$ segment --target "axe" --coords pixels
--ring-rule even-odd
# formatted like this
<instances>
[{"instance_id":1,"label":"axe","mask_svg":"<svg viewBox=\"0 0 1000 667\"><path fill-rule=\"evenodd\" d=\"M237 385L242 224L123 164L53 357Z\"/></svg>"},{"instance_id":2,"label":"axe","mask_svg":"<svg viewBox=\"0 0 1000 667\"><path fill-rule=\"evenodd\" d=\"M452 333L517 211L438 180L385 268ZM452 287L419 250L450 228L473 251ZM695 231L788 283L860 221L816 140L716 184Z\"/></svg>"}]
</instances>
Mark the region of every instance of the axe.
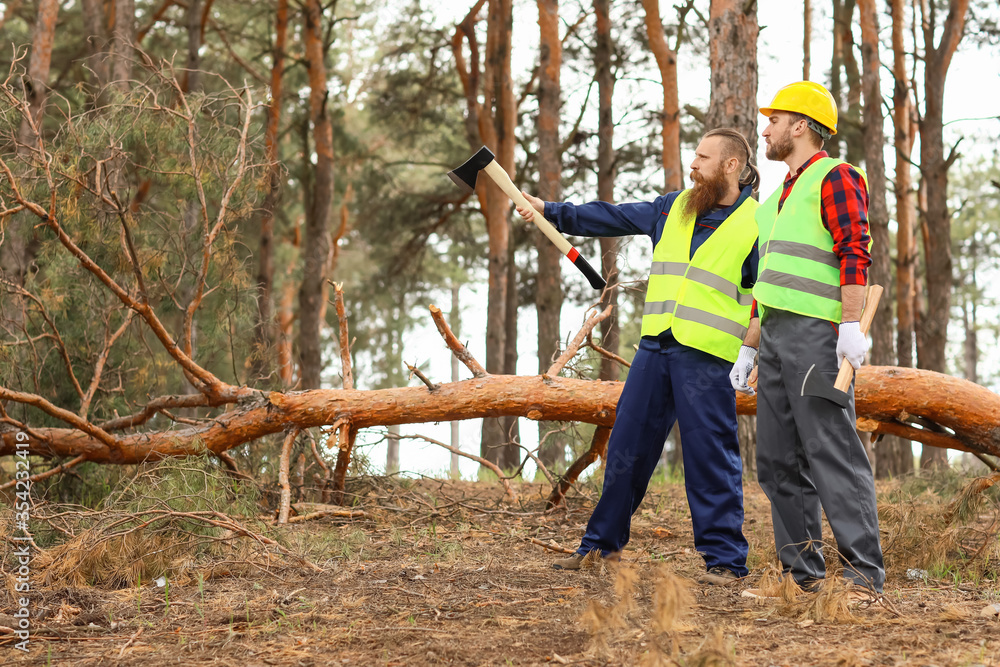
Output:
<instances>
[{"instance_id":1,"label":"axe","mask_svg":"<svg viewBox=\"0 0 1000 667\"><path fill-rule=\"evenodd\" d=\"M849 407L849 399L848 390L854 375L854 369L850 362L845 358L842 362L835 384L833 384L817 370L815 363L810 367L805 376L801 391L801 396L810 396L824 398L844 408ZM879 285L871 285L868 291L859 326L862 333L867 335L883 292L883 287Z\"/></svg>"},{"instance_id":2,"label":"axe","mask_svg":"<svg viewBox=\"0 0 1000 667\"><path fill-rule=\"evenodd\" d=\"M485 146L462 165L447 174L453 182L468 191L474 190L479 172L484 171L516 205L522 208L532 208L526 199L515 186L506 172L495 160L494 154ZM541 213L535 209L534 222L541 231L587 278L593 288L597 290L603 290L607 283L591 266L586 260L544 217Z\"/></svg>"}]
</instances>

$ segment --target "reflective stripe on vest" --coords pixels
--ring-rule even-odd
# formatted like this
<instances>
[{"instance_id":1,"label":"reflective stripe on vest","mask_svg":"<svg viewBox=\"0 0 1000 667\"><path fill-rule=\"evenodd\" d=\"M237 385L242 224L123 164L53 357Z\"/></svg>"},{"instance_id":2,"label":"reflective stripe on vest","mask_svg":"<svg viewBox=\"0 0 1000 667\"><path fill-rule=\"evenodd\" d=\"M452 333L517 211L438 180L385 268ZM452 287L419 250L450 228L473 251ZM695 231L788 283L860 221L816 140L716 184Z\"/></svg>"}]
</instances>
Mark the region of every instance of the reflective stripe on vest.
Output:
<instances>
[{"instance_id":1,"label":"reflective stripe on vest","mask_svg":"<svg viewBox=\"0 0 1000 667\"><path fill-rule=\"evenodd\" d=\"M673 203L660 239L654 251L642 321L642 335L657 335L669 329L680 343L734 362L748 325L752 294L738 285L742 279L742 267L754 244L757 232L754 214L759 204L748 197L691 256L690 250L695 220L683 212L689 191L683 191Z\"/></svg>"},{"instance_id":2,"label":"reflective stripe on vest","mask_svg":"<svg viewBox=\"0 0 1000 667\"><path fill-rule=\"evenodd\" d=\"M832 158L821 158L800 174L779 213L778 206L782 192L781 186L757 210L760 258L758 279L752 293L762 309L774 308L834 322L841 320L841 290L840 261L834 251L834 239L822 223L822 182L831 171L845 162ZM851 166L858 171L867 186L864 170Z\"/></svg>"},{"instance_id":3,"label":"reflective stripe on vest","mask_svg":"<svg viewBox=\"0 0 1000 667\"><path fill-rule=\"evenodd\" d=\"M650 275L668 275L685 276L685 270L687 279L713 288L729 296L741 305L752 305L753 297L751 293L741 293L739 287L730 281L700 268L679 262L654 262ZM666 312L662 310L658 312Z\"/></svg>"}]
</instances>

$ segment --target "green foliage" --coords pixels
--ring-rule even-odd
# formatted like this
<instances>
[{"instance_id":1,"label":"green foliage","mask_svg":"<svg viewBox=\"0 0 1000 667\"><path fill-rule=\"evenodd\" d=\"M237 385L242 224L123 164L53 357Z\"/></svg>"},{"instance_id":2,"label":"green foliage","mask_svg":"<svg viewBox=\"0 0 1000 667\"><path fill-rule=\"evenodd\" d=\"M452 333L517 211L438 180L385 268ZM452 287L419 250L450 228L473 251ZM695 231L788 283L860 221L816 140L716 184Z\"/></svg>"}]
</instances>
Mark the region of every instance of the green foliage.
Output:
<instances>
[{"instance_id":1,"label":"green foliage","mask_svg":"<svg viewBox=\"0 0 1000 667\"><path fill-rule=\"evenodd\" d=\"M133 298L144 298L179 341L184 309L196 296L201 279L205 237L218 224L220 229L204 272L205 291L193 329L199 363L229 382L239 383L250 342L236 333L251 328L256 309L242 227L252 215L260 195L259 131L249 135L242 160L240 131L250 96L262 97L250 90L187 96L184 104L175 96L167 70L125 96L112 93L108 106L98 111L68 108L62 123L45 140L46 162L15 150L13 121L8 123L2 158L11 167L21 195L46 207L52 200L54 217L74 244ZM136 317L127 323L124 305L33 215L23 211L9 218L9 229L26 237L34 252L33 268L24 277L24 289L35 297L24 301L3 299L2 319L23 324L23 332L8 326L0 384L49 396L58 405L76 410L82 398L67 377L70 370L85 390L109 339L119 327L126 327L104 363L103 390L96 393L88 415L98 421L131 412L143 396L187 392L180 368ZM5 178L0 185L0 195L6 203L16 199L11 183ZM137 280L126 241L132 242L143 282ZM5 120L19 117L9 104L1 112Z\"/></svg>"},{"instance_id":2,"label":"green foliage","mask_svg":"<svg viewBox=\"0 0 1000 667\"><path fill-rule=\"evenodd\" d=\"M194 512L219 511L234 516L255 517L259 510L257 504L261 493L256 485L230 478L208 459L199 458L169 459L150 465L148 469L133 477L122 480L107 496L102 503L102 509L137 514L156 508L167 508L175 512ZM185 527L198 535L206 531L204 525L193 524Z\"/></svg>"}]
</instances>

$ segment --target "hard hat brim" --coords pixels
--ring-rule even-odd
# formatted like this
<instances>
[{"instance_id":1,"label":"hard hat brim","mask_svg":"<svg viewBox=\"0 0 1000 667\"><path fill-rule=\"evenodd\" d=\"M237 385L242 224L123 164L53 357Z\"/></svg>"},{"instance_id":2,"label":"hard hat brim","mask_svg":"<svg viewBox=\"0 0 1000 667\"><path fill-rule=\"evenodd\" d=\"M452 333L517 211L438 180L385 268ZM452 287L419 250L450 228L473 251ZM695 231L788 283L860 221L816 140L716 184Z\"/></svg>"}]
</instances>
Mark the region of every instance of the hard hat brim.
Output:
<instances>
[{"instance_id":1,"label":"hard hat brim","mask_svg":"<svg viewBox=\"0 0 1000 667\"><path fill-rule=\"evenodd\" d=\"M766 117L770 117L775 111L783 111L793 113L802 113L793 111L795 110L786 109L782 109L775 107L759 107L759 112ZM837 134L836 129L830 128L824 125L831 133L831 137ZM816 121L817 123L820 121Z\"/></svg>"}]
</instances>

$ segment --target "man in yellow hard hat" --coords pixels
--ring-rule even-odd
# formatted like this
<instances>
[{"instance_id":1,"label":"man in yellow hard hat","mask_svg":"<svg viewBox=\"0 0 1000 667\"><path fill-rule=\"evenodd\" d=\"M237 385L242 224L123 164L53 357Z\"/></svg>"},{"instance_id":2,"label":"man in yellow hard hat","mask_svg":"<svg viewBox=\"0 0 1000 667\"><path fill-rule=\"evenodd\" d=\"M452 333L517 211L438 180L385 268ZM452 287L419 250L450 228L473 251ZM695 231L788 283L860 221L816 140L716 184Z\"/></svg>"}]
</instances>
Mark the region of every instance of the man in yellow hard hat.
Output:
<instances>
[{"instance_id":1,"label":"man in yellow hard hat","mask_svg":"<svg viewBox=\"0 0 1000 667\"><path fill-rule=\"evenodd\" d=\"M822 511L826 514L835 537L845 577L858 588L854 594L880 593L885 579L872 471L864 448L856 432L852 385L850 408L842 408L822 398L802 396L804 374L813 364L833 382L844 358L857 369L863 362L869 345L859 326L871 258L867 216L868 196L866 177L861 169L831 157L821 148L837 131L837 106L831 94L818 83L803 81L780 88L770 105L759 110L768 120L763 132L768 160L783 161L790 170L783 183L756 212L759 235L759 277L752 292L759 308L759 323L752 322L744 345L759 348L757 396L758 439L757 460L760 485L771 501L776 547L784 571L806 590L818 588L827 570L822 553ZM734 368L734 388L748 392L748 367Z\"/></svg>"}]
</instances>

